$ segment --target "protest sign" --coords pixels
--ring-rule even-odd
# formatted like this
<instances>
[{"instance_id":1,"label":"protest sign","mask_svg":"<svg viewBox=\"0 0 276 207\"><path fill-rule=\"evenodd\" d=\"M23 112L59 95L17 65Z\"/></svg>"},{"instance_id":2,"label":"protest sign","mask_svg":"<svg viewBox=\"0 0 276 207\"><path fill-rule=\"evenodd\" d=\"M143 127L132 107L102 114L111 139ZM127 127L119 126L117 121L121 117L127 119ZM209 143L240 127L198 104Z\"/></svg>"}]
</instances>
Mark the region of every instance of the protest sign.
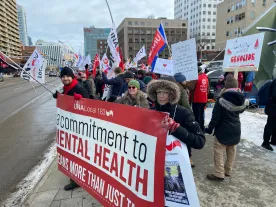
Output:
<instances>
[{"instance_id":1,"label":"protest sign","mask_svg":"<svg viewBox=\"0 0 276 207\"><path fill-rule=\"evenodd\" d=\"M132 207L137 206L149 207L156 206L164 206L164 173L165 150L167 131L161 127L161 122L166 115L162 113L145 109L112 103L86 99L75 101L72 97L64 95L59 95L57 101L57 134L56 138L58 158L58 166L59 170L72 179L82 187L95 198L104 206L128 206Z\"/></svg>"},{"instance_id":2,"label":"protest sign","mask_svg":"<svg viewBox=\"0 0 276 207\"><path fill-rule=\"evenodd\" d=\"M174 74L179 73L183 73L181 74L185 75L187 81L193 80L197 80L198 78L198 73L196 48L196 44L195 39L190 39L185 41L173 44L172 45L173 66Z\"/></svg>"},{"instance_id":3,"label":"protest sign","mask_svg":"<svg viewBox=\"0 0 276 207\"><path fill-rule=\"evenodd\" d=\"M171 60L159 58L158 57L153 71L153 72L158 74L162 74L172 76L174 75L173 70L173 61Z\"/></svg>"},{"instance_id":4,"label":"protest sign","mask_svg":"<svg viewBox=\"0 0 276 207\"><path fill-rule=\"evenodd\" d=\"M223 66L224 71L236 71L234 70L243 71L257 71L259 66L264 38L264 33L260 33L256 34L243 37L241 37L229 40L227 42L224 59Z\"/></svg>"},{"instance_id":5,"label":"protest sign","mask_svg":"<svg viewBox=\"0 0 276 207\"><path fill-rule=\"evenodd\" d=\"M165 194L166 206L171 207L181 207L185 206L196 207L200 207L200 205L192 172L189 157L187 148L185 144L171 135L167 136L166 149L165 172Z\"/></svg>"}]
</instances>

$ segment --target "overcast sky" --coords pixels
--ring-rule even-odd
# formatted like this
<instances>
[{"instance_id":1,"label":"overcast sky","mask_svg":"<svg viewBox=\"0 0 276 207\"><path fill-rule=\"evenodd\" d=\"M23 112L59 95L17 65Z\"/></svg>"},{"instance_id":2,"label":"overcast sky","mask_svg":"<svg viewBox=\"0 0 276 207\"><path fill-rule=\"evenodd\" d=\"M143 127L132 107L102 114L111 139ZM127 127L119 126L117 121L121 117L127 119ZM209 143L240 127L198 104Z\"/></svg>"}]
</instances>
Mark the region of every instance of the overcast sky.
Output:
<instances>
[{"instance_id":1,"label":"overcast sky","mask_svg":"<svg viewBox=\"0 0 276 207\"><path fill-rule=\"evenodd\" d=\"M28 35L31 36L34 44L39 38L48 41L57 42L58 39L66 43L66 38L73 47L76 52L78 52L81 44L83 44L83 27L88 27L92 25L96 27L111 27L111 20L105 0L73 0L75 1L67 0L17 0L17 3L23 6L26 12L28 28ZM174 1L172 0L161 1L151 0L109 0L109 4L111 9L116 26L118 26L125 17L132 17L145 18L153 14L156 17L162 17L173 18Z\"/></svg>"}]
</instances>

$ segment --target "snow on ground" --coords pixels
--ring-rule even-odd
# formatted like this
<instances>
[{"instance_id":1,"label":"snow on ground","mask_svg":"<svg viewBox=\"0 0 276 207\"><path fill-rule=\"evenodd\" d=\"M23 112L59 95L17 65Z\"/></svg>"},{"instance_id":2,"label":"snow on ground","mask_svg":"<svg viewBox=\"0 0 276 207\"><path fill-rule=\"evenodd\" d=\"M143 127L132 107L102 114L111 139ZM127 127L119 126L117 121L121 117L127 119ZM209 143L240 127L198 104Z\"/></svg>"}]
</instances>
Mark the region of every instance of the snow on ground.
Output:
<instances>
[{"instance_id":1,"label":"snow on ground","mask_svg":"<svg viewBox=\"0 0 276 207\"><path fill-rule=\"evenodd\" d=\"M6 207L15 206L21 206L22 203L37 184L48 169L51 164L55 158L56 156L56 144L54 143L45 154L40 163L32 169L30 173L18 184L17 188L18 190L10 195L10 197L4 202L4 206Z\"/></svg>"},{"instance_id":2,"label":"snow on ground","mask_svg":"<svg viewBox=\"0 0 276 207\"><path fill-rule=\"evenodd\" d=\"M241 132L242 130L241 138L253 143L258 146L262 146L261 145L263 141L263 134L265 125L267 120L267 116L262 114L245 111L245 112L240 115L241 125ZM205 111L205 124L207 127L211 119L212 115L213 108L207 108ZM274 149L275 154L276 152L276 146L272 146ZM250 147L250 144L248 144L248 147Z\"/></svg>"}]
</instances>

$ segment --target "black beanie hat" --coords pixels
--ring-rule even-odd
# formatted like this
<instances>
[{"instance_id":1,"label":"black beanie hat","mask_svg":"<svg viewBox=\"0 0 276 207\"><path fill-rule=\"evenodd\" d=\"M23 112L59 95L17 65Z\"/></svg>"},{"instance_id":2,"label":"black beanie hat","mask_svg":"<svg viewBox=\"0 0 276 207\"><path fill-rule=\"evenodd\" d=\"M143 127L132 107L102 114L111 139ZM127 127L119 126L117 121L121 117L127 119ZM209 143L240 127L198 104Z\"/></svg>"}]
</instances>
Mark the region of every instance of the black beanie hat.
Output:
<instances>
[{"instance_id":1,"label":"black beanie hat","mask_svg":"<svg viewBox=\"0 0 276 207\"><path fill-rule=\"evenodd\" d=\"M124 79L128 78L132 78L133 79L134 78L134 74L132 72L128 71L125 72L123 78L124 76Z\"/></svg>"},{"instance_id":2,"label":"black beanie hat","mask_svg":"<svg viewBox=\"0 0 276 207\"><path fill-rule=\"evenodd\" d=\"M61 78L65 75L72 77L73 80L75 77L74 72L73 74L73 70L68 67L65 67L61 70L60 77Z\"/></svg>"}]
</instances>

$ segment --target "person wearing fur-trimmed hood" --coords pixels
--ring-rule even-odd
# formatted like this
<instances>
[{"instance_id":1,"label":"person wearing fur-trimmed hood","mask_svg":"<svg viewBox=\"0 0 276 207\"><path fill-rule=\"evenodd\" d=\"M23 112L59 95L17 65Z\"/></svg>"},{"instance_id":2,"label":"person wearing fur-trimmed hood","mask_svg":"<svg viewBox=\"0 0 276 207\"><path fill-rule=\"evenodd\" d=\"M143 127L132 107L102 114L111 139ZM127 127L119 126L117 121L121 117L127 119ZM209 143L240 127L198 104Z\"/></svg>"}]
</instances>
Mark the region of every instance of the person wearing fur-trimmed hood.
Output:
<instances>
[{"instance_id":1,"label":"person wearing fur-trimmed hood","mask_svg":"<svg viewBox=\"0 0 276 207\"><path fill-rule=\"evenodd\" d=\"M155 102L155 106L151 108L153 110L170 113L162 122L162 126L167 129L170 133L172 135L183 142L189 147L196 149L202 149L205 144L205 137L198 123L195 121L194 116L191 111L177 104L180 98L180 90L177 84L170 81L164 80L153 80L148 84L147 91L148 97Z\"/></svg>"},{"instance_id":2,"label":"person wearing fur-trimmed hood","mask_svg":"<svg viewBox=\"0 0 276 207\"><path fill-rule=\"evenodd\" d=\"M205 129L205 133L212 134L214 129L215 140L214 141L214 174L208 174L207 176L208 180L223 181L225 176L230 176L232 170L236 155L236 145L240 142L241 132L241 124L240 120L239 115L244 112L249 103L245 98L238 87L238 81L233 77L227 76L225 87L215 104L212 115L212 118L209 124L208 128ZM224 153L226 150L227 159L224 164Z\"/></svg>"}]
</instances>

